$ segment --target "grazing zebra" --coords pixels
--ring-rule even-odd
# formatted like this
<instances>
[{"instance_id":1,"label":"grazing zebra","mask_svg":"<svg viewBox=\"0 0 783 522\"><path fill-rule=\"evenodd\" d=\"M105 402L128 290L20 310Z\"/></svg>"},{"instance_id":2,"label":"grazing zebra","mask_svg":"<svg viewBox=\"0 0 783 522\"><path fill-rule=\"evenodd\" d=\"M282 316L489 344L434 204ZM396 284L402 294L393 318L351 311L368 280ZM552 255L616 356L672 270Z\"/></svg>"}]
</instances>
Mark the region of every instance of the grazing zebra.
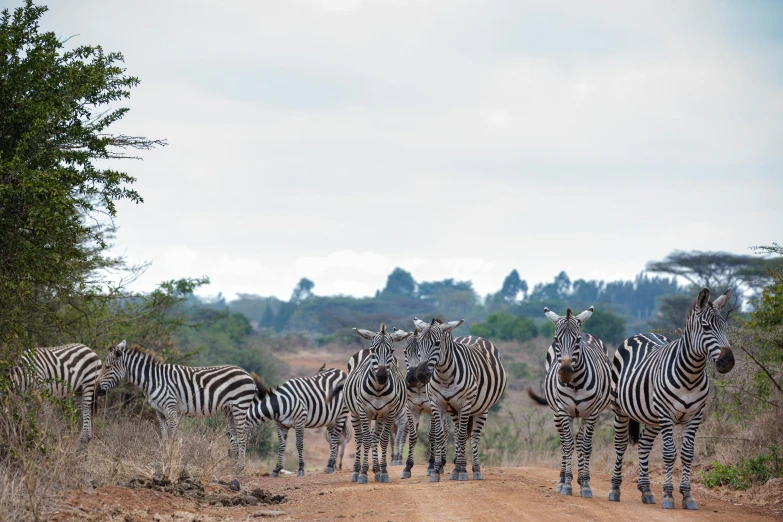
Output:
<instances>
[{"instance_id":1,"label":"grazing zebra","mask_svg":"<svg viewBox=\"0 0 783 522\"><path fill-rule=\"evenodd\" d=\"M371 445L373 454L373 469L376 481L391 482L387 470L386 456L392 425L395 419L405 407L407 397L404 380L393 354L393 343L404 339L411 334L404 332L387 333L385 325L381 324L380 332L354 329L357 334L373 343L368 351L363 350L353 356L349 362L349 372L343 388L345 402L352 415L352 421L356 445L356 456L351 481L363 484L367 484L368 461ZM379 440L381 444L381 461L379 466L377 450ZM374 419L374 431L370 433L371 423ZM332 394L340 392L337 388Z\"/></svg>"},{"instance_id":2,"label":"grazing zebra","mask_svg":"<svg viewBox=\"0 0 783 522\"><path fill-rule=\"evenodd\" d=\"M339 440L349 414L341 394L332 394L337 387L341 387L347 375L339 369L329 368L321 371L313 376L291 379L272 389L266 389L258 376L252 374L258 390L258 399L254 401L247 413L248 422L252 425L271 420L276 421L279 444L277 464L270 476L277 477L282 469L289 428L294 428L299 459L298 476L304 476L303 443L304 429L326 427L331 447L330 457L326 469L326 473L333 473Z\"/></svg>"},{"instance_id":3,"label":"grazing zebra","mask_svg":"<svg viewBox=\"0 0 783 522\"><path fill-rule=\"evenodd\" d=\"M450 412L455 421L455 467L450 476L451 480L468 480L465 455L469 432L472 434L473 452L473 480L483 479L479 465L478 450L482 428L486 421L488 411L501 397L505 389L507 378L496 347L490 342L478 337L463 337L454 339L451 334L452 330L462 324L463 320L443 323L434 318L429 324L414 317L414 323L421 331L419 338L420 363L414 374L419 383L426 384L432 411L431 431L435 430L435 465L430 476L430 481L438 482L445 464L446 436L445 413Z\"/></svg>"},{"instance_id":4,"label":"grazing zebra","mask_svg":"<svg viewBox=\"0 0 783 522\"><path fill-rule=\"evenodd\" d=\"M616 459L609 501L620 501L620 493L622 460L629 438L639 443L639 471L638 486L645 504L655 504L648 473L649 454L658 433L662 433L665 470L663 509L674 509L672 474L677 451L674 438L674 425L683 425L681 456L682 468L680 492L683 496L682 506L686 509L699 509L691 494L690 479L696 433L699 427L709 392L709 381L706 371L706 360L715 361L718 372L727 373L734 367L734 357L726 336L727 322L720 313L730 300L730 289L711 303L708 288L703 288L687 313L683 335L679 340L671 341L661 336L640 334L626 340L618 349L614 358L612 376L612 403L615 414L615 439ZM639 423L646 425L639 436Z\"/></svg>"},{"instance_id":5,"label":"grazing zebra","mask_svg":"<svg viewBox=\"0 0 783 522\"><path fill-rule=\"evenodd\" d=\"M347 423L347 419L341 431L338 443L339 447L339 461L337 469L342 470L342 466L343 458L348 441L352 438L353 434L351 426ZM331 435L329 431L325 429L324 433L324 437L327 443L331 444Z\"/></svg>"},{"instance_id":6,"label":"grazing zebra","mask_svg":"<svg viewBox=\"0 0 783 522\"><path fill-rule=\"evenodd\" d=\"M138 348L127 347L124 340L108 352L98 384L98 393L102 395L125 379L142 389L151 407L156 411L163 440L173 440L176 435L181 416L205 416L223 412L227 419L228 426L235 444L231 451L238 457L237 471L241 471L245 464L247 410L256 397L256 385L248 373L237 366L229 365L206 367L191 367L164 363L154 353Z\"/></svg>"},{"instance_id":7,"label":"grazing zebra","mask_svg":"<svg viewBox=\"0 0 783 522\"><path fill-rule=\"evenodd\" d=\"M92 436L92 420L91 416L94 403L95 382L101 370L101 362L96 353L83 344L69 344L64 346L37 348L22 355L22 363L12 370L11 379L15 387L21 391L32 389L46 389L54 398L65 398L74 393L79 402L82 418L81 443L88 444Z\"/></svg>"},{"instance_id":8,"label":"grazing zebra","mask_svg":"<svg viewBox=\"0 0 783 522\"><path fill-rule=\"evenodd\" d=\"M611 368L604 343L598 338L589 334L582 336L582 325L592 315L593 307L575 316L569 308L563 318L546 308L544 310L545 316L555 324L554 339L547 352L545 387L545 398L540 397L529 388L528 395L541 404L548 404L553 411L555 424L559 433L563 455L559 482L556 491L564 495L572 495L572 478L571 457L574 446L571 428L574 417L582 420L576 439L576 448L579 468L578 483L581 487L580 493L583 498L592 498L589 470L594 427L599 415L609 403L611 387Z\"/></svg>"}]
</instances>

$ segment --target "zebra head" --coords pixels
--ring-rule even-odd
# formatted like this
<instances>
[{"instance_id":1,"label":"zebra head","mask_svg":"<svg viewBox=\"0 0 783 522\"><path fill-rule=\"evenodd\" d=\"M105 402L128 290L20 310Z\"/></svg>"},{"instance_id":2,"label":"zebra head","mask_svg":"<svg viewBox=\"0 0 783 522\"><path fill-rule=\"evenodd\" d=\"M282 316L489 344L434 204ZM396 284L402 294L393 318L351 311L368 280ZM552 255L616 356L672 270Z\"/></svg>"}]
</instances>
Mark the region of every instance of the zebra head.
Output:
<instances>
[{"instance_id":1,"label":"zebra head","mask_svg":"<svg viewBox=\"0 0 783 522\"><path fill-rule=\"evenodd\" d=\"M578 365L581 355L582 325L592 314L594 309L592 306L578 315L573 315L571 309L567 309L566 315L562 317L544 307L544 314L555 326L554 336L552 346L559 359L558 380L565 385L573 381L574 366Z\"/></svg>"},{"instance_id":2,"label":"zebra head","mask_svg":"<svg viewBox=\"0 0 783 522\"><path fill-rule=\"evenodd\" d=\"M394 342L402 340L412 334L402 331L396 331L391 334L386 331L385 323L381 323L380 332L375 332L354 328L354 332L363 338L371 341L369 360L370 370L379 384L383 386L387 383L389 376L389 371L394 362L394 350L393 346Z\"/></svg>"},{"instance_id":3,"label":"zebra head","mask_svg":"<svg viewBox=\"0 0 783 522\"><path fill-rule=\"evenodd\" d=\"M109 352L103 364L96 388L96 395L103 396L120 382L126 375L127 366L126 347L126 341L124 340L114 347L109 349Z\"/></svg>"},{"instance_id":4,"label":"zebra head","mask_svg":"<svg viewBox=\"0 0 783 522\"><path fill-rule=\"evenodd\" d=\"M407 340L404 352L405 356L406 372L406 380L409 390L418 383L416 376L416 371L420 363L419 354L419 342L418 338L419 332L417 326L407 339Z\"/></svg>"},{"instance_id":5,"label":"zebra head","mask_svg":"<svg viewBox=\"0 0 783 522\"><path fill-rule=\"evenodd\" d=\"M730 301L731 289L727 290L713 302L709 302L710 294L708 288L702 288L696 300L691 306L686 316L685 331L684 335L690 342L690 346L695 357L702 358L707 357L716 364L718 372L727 374L733 367L735 362L733 354L726 335L728 326L727 320L723 318L720 312Z\"/></svg>"},{"instance_id":6,"label":"zebra head","mask_svg":"<svg viewBox=\"0 0 783 522\"><path fill-rule=\"evenodd\" d=\"M433 318L431 322L427 323L414 317L414 326L421 330L418 337L419 345L419 364L416 370L416 382L423 384L427 384L431 378L436 366L440 364L444 353L443 346L450 341L452 330L459 326L464 320L453 321L448 323L444 323L437 319Z\"/></svg>"}]
</instances>

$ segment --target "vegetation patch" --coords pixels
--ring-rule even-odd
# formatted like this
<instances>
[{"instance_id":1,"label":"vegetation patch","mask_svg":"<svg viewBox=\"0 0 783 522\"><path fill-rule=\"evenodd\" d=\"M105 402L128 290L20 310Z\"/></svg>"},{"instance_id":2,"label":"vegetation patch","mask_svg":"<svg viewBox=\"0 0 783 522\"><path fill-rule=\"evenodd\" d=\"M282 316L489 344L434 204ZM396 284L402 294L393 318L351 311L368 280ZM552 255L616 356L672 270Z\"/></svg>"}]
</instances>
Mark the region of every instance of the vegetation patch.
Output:
<instances>
[{"instance_id":1,"label":"vegetation patch","mask_svg":"<svg viewBox=\"0 0 783 522\"><path fill-rule=\"evenodd\" d=\"M783 459L780 448L776 445L770 445L767 452L751 459L742 457L736 464L725 465L718 462L714 463L711 470L702 473L701 477L704 485L709 488L713 488L717 486L726 486L739 490L745 490L754 485L766 484L771 478L783 478Z\"/></svg>"}]
</instances>

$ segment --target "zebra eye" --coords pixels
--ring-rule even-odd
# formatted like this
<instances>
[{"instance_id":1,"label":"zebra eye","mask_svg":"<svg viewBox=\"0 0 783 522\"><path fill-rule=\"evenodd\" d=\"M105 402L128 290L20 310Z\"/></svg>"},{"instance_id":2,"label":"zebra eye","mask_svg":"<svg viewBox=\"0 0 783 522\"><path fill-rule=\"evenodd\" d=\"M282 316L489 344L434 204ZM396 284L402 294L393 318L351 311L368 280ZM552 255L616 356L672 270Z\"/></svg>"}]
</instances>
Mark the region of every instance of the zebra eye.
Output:
<instances>
[{"instance_id":1,"label":"zebra eye","mask_svg":"<svg viewBox=\"0 0 783 522\"><path fill-rule=\"evenodd\" d=\"M435 341L434 345L437 347L438 346L440 346L441 342L442 341L437 340L439 341Z\"/></svg>"}]
</instances>

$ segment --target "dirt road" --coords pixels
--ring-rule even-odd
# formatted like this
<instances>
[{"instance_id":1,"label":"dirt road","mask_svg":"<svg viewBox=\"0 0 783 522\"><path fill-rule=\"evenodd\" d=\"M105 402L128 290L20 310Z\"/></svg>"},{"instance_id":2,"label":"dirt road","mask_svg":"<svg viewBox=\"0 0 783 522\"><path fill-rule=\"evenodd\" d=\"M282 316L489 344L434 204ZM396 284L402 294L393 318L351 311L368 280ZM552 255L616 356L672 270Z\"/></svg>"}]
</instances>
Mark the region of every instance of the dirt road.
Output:
<instances>
[{"instance_id":1,"label":"dirt road","mask_svg":"<svg viewBox=\"0 0 783 522\"><path fill-rule=\"evenodd\" d=\"M285 512L276 520L331 520L340 519L396 521L463 520L515 520L546 521L572 516L581 521L670 521L684 520L722 522L780 520L772 510L738 505L712 498L700 489L694 491L701 510L690 513L679 508L679 497L675 511L663 511L659 505L642 505L634 482L627 480L622 489L623 500L619 503L607 502L609 479L604 475L594 475L592 483L595 498L564 497L554 493L557 470L536 468L485 468L483 481L429 483L423 469L414 469L414 478L406 480L398 479L400 467L393 467L392 484L371 483L367 485L351 484L348 470L333 474L311 473L305 477L285 476L275 479L257 475L244 478L242 490L258 487L289 496L288 502L282 505L247 507L213 507L150 490L129 490L112 486L72 495L67 501L72 515L52 518L59 521L74 518L98 520L153 520L158 513L157 520L252 520L260 508ZM654 490L658 503L662 493L658 486Z\"/></svg>"}]
</instances>

